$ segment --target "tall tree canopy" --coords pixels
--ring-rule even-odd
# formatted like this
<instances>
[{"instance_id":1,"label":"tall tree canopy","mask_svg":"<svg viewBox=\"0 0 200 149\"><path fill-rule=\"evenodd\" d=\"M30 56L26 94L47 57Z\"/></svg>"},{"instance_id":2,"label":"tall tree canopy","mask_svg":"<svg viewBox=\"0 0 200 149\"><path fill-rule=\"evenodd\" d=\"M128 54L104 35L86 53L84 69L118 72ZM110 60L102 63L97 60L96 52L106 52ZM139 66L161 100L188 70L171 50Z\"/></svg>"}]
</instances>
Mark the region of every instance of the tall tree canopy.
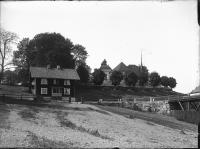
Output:
<instances>
[{"instance_id":1,"label":"tall tree canopy","mask_svg":"<svg viewBox=\"0 0 200 149\"><path fill-rule=\"evenodd\" d=\"M57 33L40 33L42 34L37 34L31 41L27 38L22 39L19 43L18 46L18 51L14 51L13 62L17 67L17 71L22 75L28 76L30 66L46 67L49 63L54 69L58 64L62 68L74 68L75 66L75 59L74 61L73 56L71 53L73 47L73 43L68 39L65 39L61 34ZM28 80L24 79L23 81L27 82ZM22 76L20 76L20 78L25 78Z\"/></svg>"},{"instance_id":2,"label":"tall tree canopy","mask_svg":"<svg viewBox=\"0 0 200 149\"><path fill-rule=\"evenodd\" d=\"M18 76L16 72L14 71L6 70L4 74L5 80L4 84L5 83L8 84L13 85L17 83L18 83Z\"/></svg>"},{"instance_id":3,"label":"tall tree canopy","mask_svg":"<svg viewBox=\"0 0 200 149\"><path fill-rule=\"evenodd\" d=\"M0 40L1 44L0 55L0 74L1 72L0 79L0 84L1 82L1 81L4 75L4 73L6 66L10 65L13 63L7 61L9 57L10 54L11 56L12 49L11 44L16 44L16 43L19 38L17 34L9 31L7 31L2 28L0 28Z\"/></svg>"},{"instance_id":4,"label":"tall tree canopy","mask_svg":"<svg viewBox=\"0 0 200 149\"><path fill-rule=\"evenodd\" d=\"M135 87L136 84L138 80L138 76L133 72L126 72L124 77L125 83L128 87L129 85L129 91L130 89L131 85L133 87Z\"/></svg>"},{"instance_id":5,"label":"tall tree canopy","mask_svg":"<svg viewBox=\"0 0 200 149\"><path fill-rule=\"evenodd\" d=\"M155 91L155 87L159 85L161 81L161 79L160 75L156 72L152 72L149 77L150 85L153 86L153 87Z\"/></svg>"},{"instance_id":6,"label":"tall tree canopy","mask_svg":"<svg viewBox=\"0 0 200 149\"><path fill-rule=\"evenodd\" d=\"M143 87L148 81L148 73L142 72L140 72L138 78L138 82L141 87L142 85L142 89L143 91Z\"/></svg>"},{"instance_id":7,"label":"tall tree canopy","mask_svg":"<svg viewBox=\"0 0 200 149\"><path fill-rule=\"evenodd\" d=\"M93 83L96 85L100 86L103 82L104 81L105 73L100 69L95 69L93 73L92 72L93 79Z\"/></svg>"},{"instance_id":8,"label":"tall tree canopy","mask_svg":"<svg viewBox=\"0 0 200 149\"><path fill-rule=\"evenodd\" d=\"M72 51L73 58L75 59L75 65L77 69L79 65L86 63L86 58L87 60L88 55L87 51L84 49L86 48L81 45L77 44L73 46Z\"/></svg>"},{"instance_id":9,"label":"tall tree canopy","mask_svg":"<svg viewBox=\"0 0 200 149\"><path fill-rule=\"evenodd\" d=\"M122 72L118 71L114 71L113 73L112 71L111 79L112 83L114 86L114 90L116 90L116 86L119 85L123 78L123 76Z\"/></svg>"},{"instance_id":10,"label":"tall tree canopy","mask_svg":"<svg viewBox=\"0 0 200 149\"><path fill-rule=\"evenodd\" d=\"M161 85L165 87L165 88L169 86L169 78L166 76L162 76L161 79Z\"/></svg>"},{"instance_id":11,"label":"tall tree canopy","mask_svg":"<svg viewBox=\"0 0 200 149\"><path fill-rule=\"evenodd\" d=\"M80 78L80 82L82 86L83 83L87 83L89 80L89 73L87 69L86 69L84 65L79 65L77 69L77 72Z\"/></svg>"},{"instance_id":12,"label":"tall tree canopy","mask_svg":"<svg viewBox=\"0 0 200 149\"><path fill-rule=\"evenodd\" d=\"M177 83L176 84L176 79L172 77L169 77L169 86L171 89L175 88Z\"/></svg>"}]
</instances>

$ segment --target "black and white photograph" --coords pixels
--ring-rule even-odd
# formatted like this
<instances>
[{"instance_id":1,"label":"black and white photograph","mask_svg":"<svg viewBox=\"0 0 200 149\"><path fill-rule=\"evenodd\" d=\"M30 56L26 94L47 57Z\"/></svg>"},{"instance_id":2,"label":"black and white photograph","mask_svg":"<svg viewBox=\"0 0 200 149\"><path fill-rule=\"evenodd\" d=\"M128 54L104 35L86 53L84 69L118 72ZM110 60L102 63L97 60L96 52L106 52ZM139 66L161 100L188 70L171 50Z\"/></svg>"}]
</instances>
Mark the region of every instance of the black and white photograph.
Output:
<instances>
[{"instance_id":1,"label":"black and white photograph","mask_svg":"<svg viewBox=\"0 0 200 149\"><path fill-rule=\"evenodd\" d=\"M0 38L1 42L0 57L0 148L124 148L198 148L198 126L200 119L200 32L198 11L199 1L195 0L182 1L174 0L153 0L133 1L128 1L0 1Z\"/></svg>"}]
</instances>

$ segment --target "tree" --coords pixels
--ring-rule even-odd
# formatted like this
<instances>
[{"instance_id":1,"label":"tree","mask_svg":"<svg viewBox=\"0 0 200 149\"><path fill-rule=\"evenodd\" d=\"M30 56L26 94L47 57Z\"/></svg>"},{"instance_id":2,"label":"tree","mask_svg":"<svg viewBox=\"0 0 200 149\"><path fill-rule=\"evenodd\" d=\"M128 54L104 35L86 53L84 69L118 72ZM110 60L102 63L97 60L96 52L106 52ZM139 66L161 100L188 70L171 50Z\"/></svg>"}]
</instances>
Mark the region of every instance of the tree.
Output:
<instances>
[{"instance_id":1,"label":"tree","mask_svg":"<svg viewBox=\"0 0 200 149\"><path fill-rule=\"evenodd\" d=\"M93 79L93 83L96 85L100 86L103 82L104 81L105 73L100 69L95 69L93 73L92 72Z\"/></svg>"},{"instance_id":2,"label":"tree","mask_svg":"<svg viewBox=\"0 0 200 149\"><path fill-rule=\"evenodd\" d=\"M152 72L149 77L150 85L153 86L154 91L155 91L155 87L159 85L161 81L160 75L156 72Z\"/></svg>"},{"instance_id":3,"label":"tree","mask_svg":"<svg viewBox=\"0 0 200 149\"><path fill-rule=\"evenodd\" d=\"M78 65L77 72L80 78L80 82L82 86L82 83L87 83L89 80L89 74L88 70L83 66L85 65L80 65L79 67Z\"/></svg>"},{"instance_id":4,"label":"tree","mask_svg":"<svg viewBox=\"0 0 200 149\"><path fill-rule=\"evenodd\" d=\"M9 31L7 31L2 28L0 30L0 37L1 45L0 54L0 58L1 64L0 62L1 69L0 82L1 84L1 81L4 75L4 73L6 66L10 65L13 63L11 62L7 62L8 59L11 54L12 50L11 44L16 44L16 43L18 39L19 38L17 34Z\"/></svg>"},{"instance_id":5,"label":"tree","mask_svg":"<svg viewBox=\"0 0 200 149\"><path fill-rule=\"evenodd\" d=\"M113 71L111 77L112 85L114 85L114 90L116 90L116 86L119 85L123 78L123 76L122 72L118 71L114 71L114 73Z\"/></svg>"},{"instance_id":6,"label":"tree","mask_svg":"<svg viewBox=\"0 0 200 149\"><path fill-rule=\"evenodd\" d=\"M31 40L28 39L30 38L25 38L20 41L18 45L18 51L14 51L13 54L13 62L16 67L17 65L17 70L20 72L19 75L23 75L18 77L23 78L27 78L25 79L27 80L23 79L24 83L26 83L28 78L29 71L31 66L45 67L49 64L55 68L58 64L62 68L74 68L75 66L75 59L74 61L72 54L71 56L71 51L74 45L73 44L69 39L65 39L61 34L57 33L40 33L42 34L38 34Z\"/></svg>"},{"instance_id":7,"label":"tree","mask_svg":"<svg viewBox=\"0 0 200 149\"><path fill-rule=\"evenodd\" d=\"M73 43L68 39L65 39L61 34L57 33L43 33L36 35L33 39L34 47L37 52L35 59L36 63L36 66L43 67L49 64L53 67L55 67L59 64L61 68L74 68L75 66L75 59L74 61L72 54L71 56L71 51L73 47Z\"/></svg>"},{"instance_id":8,"label":"tree","mask_svg":"<svg viewBox=\"0 0 200 149\"><path fill-rule=\"evenodd\" d=\"M29 80L29 71L31 66L36 66L36 62L35 60L37 52L35 48L34 49L34 45L33 41L30 41L29 38L24 38L18 43L18 47L17 45L18 50L13 52L13 64L18 67L16 67L16 71L18 72L19 81L23 83L27 83Z\"/></svg>"},{"instance_id":9,"label":"tree","mask_svg":"<svg viewBox=\"0 0 200 149\"><path fill-rule=\"evenodd\" d=\"M18 76L16 72L14 71L7 70L4 72L5 82L6 84L13 85L17 83L18 83Z\"/></svg>"},{"instance_id":10,"label":"tree","mask_svg":"<svg viewBox=\"0 0 200 149\"><path fill-rule=\"evenodd\" d=\"M133 72L128 72L126 73L125 74L125 78L124 76L125 83L128 87L129 85L129 91L131 86L134 87L135 87L136 84L138 80L138 76Z\"/></svg>"},{"instance_id":11,"label":"tree","mask_svg":"<svg viewBox=\"0 0 200 149\"><path fill-rule=\"evenodd\" d=\"M148 81L148 73L142 72L140 72L138 78L138 82L141 87L142 85L142 90L143 92L143 87Z\"/></svg>"},{"instance_id":12,"label":"tree","mask_svg":"<svg viewBox=\"0 0 200 149\"><path fill-rule=\"evenodd\" d=\"M86 50L85 51L85 47L81 46L83 45L76 44L72 49L73 58L75 59L75 67L78 68L78 66L86 62L86 60L88 56L88 54Z\"/></svg>"},{"instance_id":13,"label":"tree","mask_svg":"<svg viewBox=\"0 0 200 149\"><path fill-rule=\"evenodd\" d=\"M172 77L169 77L169 86L171 89L175 88L177 83L176 84L176 79Z\"/></svg>"},{"instance_id":14,"label":"tree","mask_svg":"<svg viewBox=\"0 0 200 149\"><path fill-rule=\"evenodd\" d=\"M162 76L161 79L161 85L165 87L166 89L169 85L169 78L166 76Z\"/></svg>"}]
</instances>

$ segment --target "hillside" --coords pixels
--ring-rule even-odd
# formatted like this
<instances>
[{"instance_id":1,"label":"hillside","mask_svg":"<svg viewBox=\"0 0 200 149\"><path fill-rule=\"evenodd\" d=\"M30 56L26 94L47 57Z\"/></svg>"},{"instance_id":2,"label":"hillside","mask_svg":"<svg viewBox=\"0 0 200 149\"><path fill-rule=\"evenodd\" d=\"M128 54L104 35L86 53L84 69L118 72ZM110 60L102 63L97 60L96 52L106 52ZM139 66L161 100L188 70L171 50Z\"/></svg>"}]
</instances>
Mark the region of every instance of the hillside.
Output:
<instances>
[{"instance_id":1,"label":"hillside","mask_svg":"<svg viewBox=\"0 0 200 149\"><path fill-rule=\"evenodd\" d=\"M132 98L137 97L135 98L149 97L166 96L170 95L174 95L183 94L173 91L155 91L157 92L147 91L143 92L139 91L132 92L125 90L105 90L96 88L89 88L84 87L76 89L76 98L81 98L81 96L84 100L91 101L98 101L100 99L113 99L128 98Z\"/></svg>"}]
</instances>

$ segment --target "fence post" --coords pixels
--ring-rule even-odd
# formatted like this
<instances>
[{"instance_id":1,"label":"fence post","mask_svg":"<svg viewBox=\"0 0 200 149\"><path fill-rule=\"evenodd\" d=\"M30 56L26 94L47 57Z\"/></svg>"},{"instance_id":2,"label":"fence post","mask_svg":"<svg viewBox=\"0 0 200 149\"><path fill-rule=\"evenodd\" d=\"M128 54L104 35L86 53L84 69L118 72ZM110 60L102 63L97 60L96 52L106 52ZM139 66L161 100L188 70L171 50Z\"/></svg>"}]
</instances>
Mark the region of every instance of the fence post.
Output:
<instances>
[{"instance_id":1,"label":"fence post","mask_svg":"<svg viewBox=\"0 0 200 149\"><path fill-rule=\"evenodd\" d=\"M71 103L71 96L69 96L69 103Z\"/></svg>"}]
</instances>

